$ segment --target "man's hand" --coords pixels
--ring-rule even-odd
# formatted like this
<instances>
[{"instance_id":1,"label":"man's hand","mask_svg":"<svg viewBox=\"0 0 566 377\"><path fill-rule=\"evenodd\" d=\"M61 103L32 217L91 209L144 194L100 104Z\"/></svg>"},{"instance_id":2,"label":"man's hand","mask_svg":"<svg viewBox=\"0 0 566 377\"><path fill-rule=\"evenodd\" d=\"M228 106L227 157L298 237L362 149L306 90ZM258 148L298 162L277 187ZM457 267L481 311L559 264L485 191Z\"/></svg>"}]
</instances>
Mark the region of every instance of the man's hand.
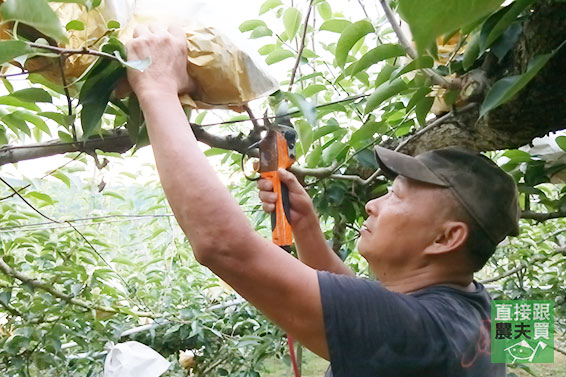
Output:
<instances>
[{"instance_id":1,"label":"man's hand","mask_svg":"<svg viewBox=\"0 0 566 377\"><path fill-rule=\"evenodd\" d=\"M292 227L299 258L305 264L315 269L328 271L340 274L351 275L355 275L340 259L327 244L319 224L319 220L315 210L311 199L308 194L298 181L294 174L284 169L279 169L278 171L281 182L287 185L289 193L289 198L291 206L290 222ZM260 179L257 185L260 191L259 195L264 210L269 213L274 211L277 198L277 194L273 192L273 185L270 180Z\"/></svg>"},{"instance_id":2,"label":"man's hand","mask_svg":"<svg viewBox=\"0 0 566 377\"><path fill-rule=\"evenodd\" d=\"M134 92L140 97L145 95L180 94L191 93L196 85L187 72L187 46L186 35L179 26L170 26L168 30L159 25L152 24L148 26L142 25L137 26L134 33L134 38L127 43L127 54L128 60L142 60L149 57L151 61L150 66L142 72L134 69L128 69L128 81Z\"/></svg>"},{"instance_id":3,"label":"man's hand","mask_svg":"<svg viewBox=\"0 0 566 377\"><path fill-rule=\"evenodd\" d=\"M318 219L311 199L308 194L298 181L294 174L284 169L280 168L278 171L281 182L287 185L289 192L289 197L291 208L290 222L294 231L310 223L314 220L318 223ZM273 190L273 185L271 181L266 179L260 179L257 184L259 190L259 197L262 202L263 210L269 213L274 212L277 195Z\"/></svg>"}]
</instances>

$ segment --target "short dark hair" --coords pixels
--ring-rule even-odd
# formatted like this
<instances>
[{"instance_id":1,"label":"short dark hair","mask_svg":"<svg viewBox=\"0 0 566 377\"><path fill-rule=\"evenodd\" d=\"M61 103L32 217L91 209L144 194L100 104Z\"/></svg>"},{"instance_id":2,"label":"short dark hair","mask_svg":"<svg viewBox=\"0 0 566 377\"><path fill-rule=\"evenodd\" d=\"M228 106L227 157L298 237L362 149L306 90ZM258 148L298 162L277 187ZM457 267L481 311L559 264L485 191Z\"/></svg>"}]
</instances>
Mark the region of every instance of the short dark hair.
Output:
<instances>
[{"instance_id":1,"label":"short dark hair","mask_svg":"<svg viewBox=\"0 0 566 377\"><path fill-rule=\"evenodd\" d=\"M456 220L465 223L468 229L468 235L463 246L466 255L470 261L474 272L480 271L494 253L497 246L488 236L482 228L458 201L451 192L447 191L447 194L451 197L453 214Z\"/></svg>"}]
</instances>

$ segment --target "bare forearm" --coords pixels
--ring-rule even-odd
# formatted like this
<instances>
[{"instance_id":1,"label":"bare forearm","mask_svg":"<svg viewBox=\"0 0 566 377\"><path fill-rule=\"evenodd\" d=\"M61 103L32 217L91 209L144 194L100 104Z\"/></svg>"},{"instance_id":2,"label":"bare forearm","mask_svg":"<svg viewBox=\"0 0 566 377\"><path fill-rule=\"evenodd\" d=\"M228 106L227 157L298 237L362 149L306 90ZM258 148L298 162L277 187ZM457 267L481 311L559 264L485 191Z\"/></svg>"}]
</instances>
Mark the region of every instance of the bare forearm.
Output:
<instances>
[{"instance_id":1,"label":"bare forearm","mask_svg":"<svg viewBox=\"0 0 566 377\"><path fill-rule=\"evenodd\" d=\"M139 99L146 120L160 178L168 200L179 223L196 252L200 249L209 249L206 243L222 240L226 243L238 240L230 240L228 235L239 234L245 235L251 228L246 218L226 188L221 182L199 147L178 99L176 93L138 93Z\"/></svg>"},{"instance_id":2,"label":"bare forearm","mask_svg":"<svg viewBox=\"0 0 566 377\"><path fill-rule=\"evenodd\" d=\"M294 228L293 232L295 240L295 244L297 249L299 258L302 262L311 267L320 270L341 274L354 276L353 271L347 267L328 245L324 236L320 228L319 221L313 209L313 214L303 221L303 226Z\"/></svg>"}]
</instances>

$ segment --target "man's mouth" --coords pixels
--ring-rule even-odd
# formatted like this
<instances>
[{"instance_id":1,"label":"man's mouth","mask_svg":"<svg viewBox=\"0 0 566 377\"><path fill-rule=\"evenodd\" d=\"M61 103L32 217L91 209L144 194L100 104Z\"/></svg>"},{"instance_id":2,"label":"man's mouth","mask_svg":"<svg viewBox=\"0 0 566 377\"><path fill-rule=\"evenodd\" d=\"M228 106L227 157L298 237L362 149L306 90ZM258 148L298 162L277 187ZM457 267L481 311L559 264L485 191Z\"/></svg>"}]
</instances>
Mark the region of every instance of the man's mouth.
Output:
<instances>
[{"instance_id":1,"label":"man's mouth","mask_svg":"<svg viewBox=\"0 0 566 377\"><path fill-rule=\"evenodd\" d=\"M361 228L360 231L360 232L366 230L364 231L370 232L368 227L366 223L363 223Z\"/></svg>"}]
</instances>

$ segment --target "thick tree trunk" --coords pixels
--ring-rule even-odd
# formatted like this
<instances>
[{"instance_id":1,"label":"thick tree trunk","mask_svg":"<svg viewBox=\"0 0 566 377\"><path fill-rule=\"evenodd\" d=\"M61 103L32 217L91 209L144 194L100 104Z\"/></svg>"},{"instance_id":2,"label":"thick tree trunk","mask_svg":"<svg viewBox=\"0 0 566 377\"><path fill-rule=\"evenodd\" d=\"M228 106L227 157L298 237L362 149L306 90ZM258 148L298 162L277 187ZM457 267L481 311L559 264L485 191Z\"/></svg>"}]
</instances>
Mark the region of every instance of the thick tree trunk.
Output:
<instances>
[{"instance_id":1,"label":"thick tree trunk","mask_svg":"<svg viewBox=\"0 0 566 377\"><path fill-rule=\"evenodd\" d=\"M513 100L492 111L479 120L479 104L469 104L429 123L426 128L409 137L399 145L399 150L412 155L428 150L454 145L459 145L481 151L514 148L530 143L534 138L566 128L566 47L562 47L529 84L519 92ZM495 63L495 58L488 55L482 68L491 84L504 77L524 73L529 62L536 56L548 53L557 48L566 38L566 2L542 0L535 3L533 13L523 25L523 32L516 46L511 50L500 64Z\"/></svg>"}]
</instances>

